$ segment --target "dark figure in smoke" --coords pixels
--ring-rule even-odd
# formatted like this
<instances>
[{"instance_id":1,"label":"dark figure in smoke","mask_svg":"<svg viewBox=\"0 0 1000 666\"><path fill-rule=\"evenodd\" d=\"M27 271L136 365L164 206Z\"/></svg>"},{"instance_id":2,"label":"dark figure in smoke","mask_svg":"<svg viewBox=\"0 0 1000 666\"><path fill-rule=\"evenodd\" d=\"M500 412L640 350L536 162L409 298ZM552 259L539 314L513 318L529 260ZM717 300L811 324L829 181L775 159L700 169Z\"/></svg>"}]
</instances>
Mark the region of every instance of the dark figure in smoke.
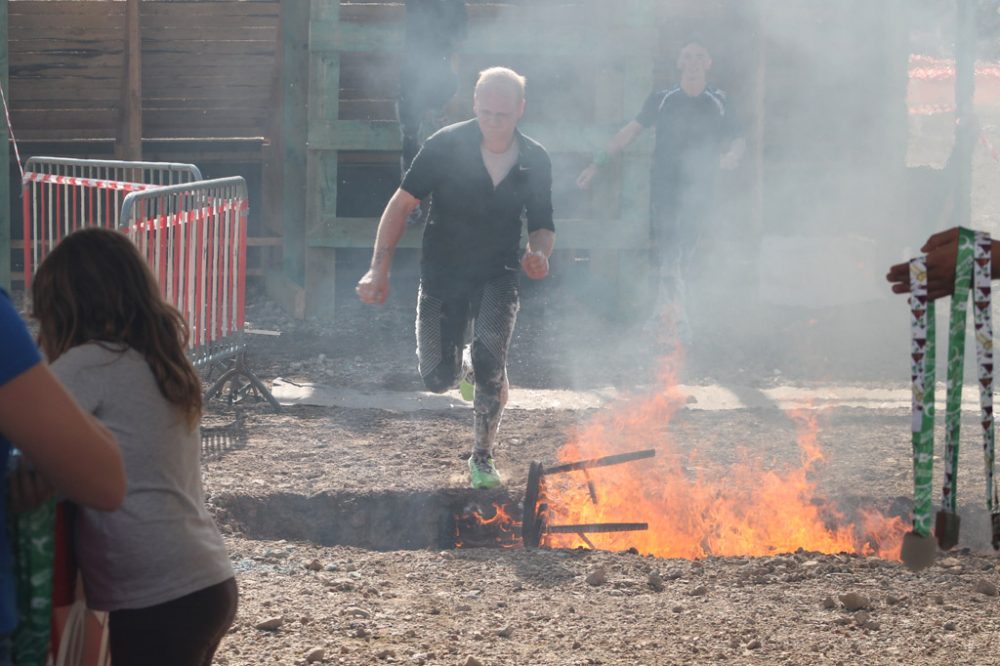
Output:
<instances>
[{"instance_id":1,"label":"dark figure in smoke","mask_svg":"<svg viewBox=\"0 0 1000 666\"><path fill-rule=\"evenodd\" d=\"M397 111L402 141L401 174L405 174L420 147L422 139L444 124L441 117L444 108L457 91L457 78L453 65L453 58L458 45L465 37L467 21L465 0L406 0L406 32ZM429 202L415 211L410 221L414 223L425 221L429 208Z\"/></svg>"},{"instance_id":2,"label":"dark figure in smoke","mask_svg":"<svg viewBox=\"0 0 1000 666\"><path fill-rule=\"evenodd\" d=\"M656 137L651 176L651 242L660 308L674 307L682 338L688 335L683 299L684 287L703 226L711 221L718 168L732 169L737 166L745 150L745 142L739 135L725 93L707 85L706 75L712 64L709 52L698 39L690 39L682 46L677 63L681 83L668 89L650 94L637 117L622 128L579 176L577 185L586 190L600 169L629 145L647 128L654 128Z\"/></svg>"},{"instance_id":3,"label":"dark figure in smoke","mask_svg":"<svg viewBox=\"0 0 1000 666\"><path fill-rule=\"evenodd\" d=\"M424 235L416 325L418 368L426 388L437 393L454 388L470 371L474 376L474 446L468 463L473 488L491 488L501 483L491 455L508 393L506 361L519 305L518 260L523 213L527 218L528 246L519 265L532 280L546 277L555 237L551 201L551 161L545 149L515 128L525 109L524 78L507 68L493 68L481 72L475 88L474 109L477 118L443 128L425 142L381 217L370 268L357 285L358 296L364 303L383 303L388 295L390 269L397 244L405 230L407 216L424 198L434 196L434 207ZM471 345L466 349L468 334L472 332Z\"/></svg>"}]
</instances>

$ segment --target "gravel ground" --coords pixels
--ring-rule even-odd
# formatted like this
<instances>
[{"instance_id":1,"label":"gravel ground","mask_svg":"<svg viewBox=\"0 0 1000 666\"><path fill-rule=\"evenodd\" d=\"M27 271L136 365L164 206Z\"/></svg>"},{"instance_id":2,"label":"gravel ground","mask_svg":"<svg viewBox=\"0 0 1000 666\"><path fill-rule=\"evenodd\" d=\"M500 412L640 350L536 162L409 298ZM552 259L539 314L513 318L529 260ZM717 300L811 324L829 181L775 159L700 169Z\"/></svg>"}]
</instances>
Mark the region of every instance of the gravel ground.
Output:
<instances>
[{"instance_id":1,"label":"gravel ground","mask_svg":"<svg viewBox=\"0 0 1000 666\"><path fill-rule=\"evenodd\" d=\"M1000 624L997 608L997 560L963 553L948 557L928 571L913 575L900 565L873 558L803 552L766 558L712 558L696 561L658 559L628 553L501 550L377 552L276 542L256 542L233 537L228 542L239 575L242 597L238 618L217 657L216 664L370 664L382 663L483 665L522 664L563 666L579 664L635 665L702 664L996 664L995 640Z\"/></svg>"},{"instance_id":2,"label":"gravel ground","mask_svg":"<svg viewBox=\"0 0 1000 666\"><path fill-rule=\"evenodd\" d=\"M975 514L982 462L977 445L965 445L961 464L965 480L963 550L944 555L929 571L913 574L894 561L852 554L820 554L806 550L763 557L662 558L634 551L536 550L487 548L370 550L295 537L309 523L363 521L349 509L369 501L407 501L440 493L465 493L462 455L468 450L471 414L465 409L404 414L372 409L296 407L277 415L261 405L238 407L244 422L236 446L205 459L206 492L226 537L242 594L239 616L216 658L217 664L438 664L454 666L609 664L621 665L712 664L996 664L993 642L997 629L998 559L986 547L981 514ZM361 320L349 305L337 323L291 322L266 303L256 303L249 318L260 328L283 330L282 338L254 337L251 360L265 381L277 376L377 391L415 391L409 303L382 309ZM835 409L819 414L817 439L826 457L811 469L815 501L833 501L850 519L861 506L908 517L910 492L908 414L903 410ZM649 437L661 460L689 460L691 451L705 464L682 467L692 478L709 472L724 488L730 466L750 460L761 470L781 472L801 465L796 421L774 407L711 412L682 408ZM512 386L585 387L613 383L642 395L649 390L649 359L618 346L601 358L611 365L602 376L599 363L582 372L553 373L545 355L559 348L558 325L531 314L529 301L511 361ZM507 478L501 496L516 505L523 495L529 461L556 461L561 448L603 413L593 410L508 411L496 460ZM849 377L868 386L900 386L886 378L893 364L839 367L830 375L810 375L804 368L820 366L822 354L812 354L800 366L757 359L748 348L738 362L689 370L685 382L724 382L750 392L769 386ZM253 501L259 512L276 509L267 529L235 510ZM205 420L210 426L232 420L233 409L214 404ZM348 508L342 516L320 511L321 501ZM597 322L588 334L608 334ZM569 338L583 334L570 326Z\"/></svg>"}]
</instances>

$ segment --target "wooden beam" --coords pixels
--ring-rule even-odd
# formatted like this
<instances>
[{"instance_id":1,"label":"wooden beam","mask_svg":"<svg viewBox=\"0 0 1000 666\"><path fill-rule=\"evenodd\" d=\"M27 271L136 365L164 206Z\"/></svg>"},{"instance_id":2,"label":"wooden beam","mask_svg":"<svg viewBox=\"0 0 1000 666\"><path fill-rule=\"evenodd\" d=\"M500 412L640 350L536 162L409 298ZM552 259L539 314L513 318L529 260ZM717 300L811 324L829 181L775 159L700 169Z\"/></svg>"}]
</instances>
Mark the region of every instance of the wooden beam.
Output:
<instances>
[{"instance_id":1,"label":"wooden beam","mask_svg":"<svg viewBox=\"0 0 1000 666\"><path fill-rule=\"evenodd\" d=\"M120 130L115 154L121 159L138 161L142 159L142 114L141 57L142 49L140 23L140 0L126 0L125 10L124 32L126 39L121 105Z\"/></svg>"},{"instance_id":2,"label":"wooden beam","mask_svg":"<svg viewBox=\"0 0 1000 666\"><path fill-rule=\"evenodd\" d=\"M650 33L649 27L638 22L629 26L619 26L587 22L572 24L554 22L544 26L514 31L497 29L493 22L471 23L467 38L459 48L459 52L480 55L534 54L550 56L586 55L592 52L594 43L607 43L609 30L615 30L615 40L623 44L632 44L635 39L643 39L645 33ZM368 23L328 20L312 22L309 34L310 49L315 52L348 52L383 53L402 52L405 31L402 23Z\"/></svg>"},{"instance_id":3,"label":"wooden beam","mask_svg":"<svg viewBox=\"0 0 1000 666\"><path fill-rule=\"evenodd\" d=\"M331 319L335 317L336 268L337 250L333 247L310 246L307 251L307 262L305 296L305 314L309 316L316 316Z\"/></svg>"},{"instance_id":4,"label":"wooden beam","mask_svg":"<svg viewBox=\"0 0 1000 666\"><path fill-rule=\"evenodd\" d=\"M280 44L279 48L281 87L282 122L280 140L284 166L283 181L282 229L284 237L283 268L287 278L297 284L305 285L306 246L305 241L306 225L307 163L306 136L309 70L308 35L311 3L302 0L295 2L282 2L280 8Z\"/></svg>"},{"instance_id":5,"label":"wooden beam","mask_svg":"<svg viewBox=\"0 0 1000 666\"><path fill-rule=\"evenodd\" d=\"M264 270L262 271L265 279L265 289L268 296L273 302L280 304L283 309L295 319L304 319L306 312L306 299L304 287L290 280L283 271Z\"/></svg>"},{"instance_id":6,"label":"wooden beam","mask_svg":"<svg viewBox=\"0 0 1000 666\"><path fill-rule=\"evenodd\" d=\"M7 224L0 224L0 285L9 290L11 279L11 228L14 218L9 212L11 207L10 194L10 176L9 171L10 157L9 134L6 121L2 121L3 129L0 135L4 146L0 150L0 209L4 214L0 219L7 219ZM0 0L0 84L3 88L5 94L9 91L8 80L8 0Z\"/></svg>"},{"instance_id":7,"label":"wooden beam","mask_svg":"<svg viewBox=\"0 0 1000 666\"><path fill-rule=\"evenodd\" d=\"M283 197L284 193L283 129L284 125L284 113L281 65L282 60L279 49L273 68L269 99L267 106L272 112L265 128L269 138L262 145L261 153L262 171L262 201L264 224L269 231L279 234L283 233L284 213Z\"/></svg>"}]
</instances>

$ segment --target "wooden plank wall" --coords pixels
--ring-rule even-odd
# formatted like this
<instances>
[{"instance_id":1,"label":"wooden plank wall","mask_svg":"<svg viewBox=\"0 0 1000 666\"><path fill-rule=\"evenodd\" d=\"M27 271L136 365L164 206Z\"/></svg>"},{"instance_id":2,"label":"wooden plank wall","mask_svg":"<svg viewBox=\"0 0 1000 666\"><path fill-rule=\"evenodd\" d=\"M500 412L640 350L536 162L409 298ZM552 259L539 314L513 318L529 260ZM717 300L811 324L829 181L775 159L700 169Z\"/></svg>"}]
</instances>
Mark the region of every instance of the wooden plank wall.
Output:
<instances>
[{"instance_id":1,"label":"wooden plank wall","mask_svg":"<svg viewBox=\"0 0 1000 666\"><path fill-rule=\"evenodd\" d=\"M124 2L45 1L11 0L9 4L9 49L12 120L18 140L84 138L115 138L124 62Z\"/></svg>"},{"instance_id":2,"label":"wooden plank wall","mask_svg":"<svg viewBox=\"0 0 1000 666\"><path fill-rule=\"evenodd\" d=\"M278 0L169 1L145 0L141 4L143 120L143 138L244 138L272 136L270 124L277 74ZM21 140L113 139L116 135L124 62L124 2L113 0L10 0L10 69L13 122Z\"/></svg>"},{"instance_id":3,"label":"wooden plank wall","mask_svg":"<svg viewBox=\"0 0 1000 666\"><path fill-rule=\"evenodd\" d=\"M146 0L142 4L142 82L144 102L144 135L150 138L177 137L266 137L271 135L270 120L273 114L278 36L278 1L160 2Z\"/></svg>"}]
</instances>

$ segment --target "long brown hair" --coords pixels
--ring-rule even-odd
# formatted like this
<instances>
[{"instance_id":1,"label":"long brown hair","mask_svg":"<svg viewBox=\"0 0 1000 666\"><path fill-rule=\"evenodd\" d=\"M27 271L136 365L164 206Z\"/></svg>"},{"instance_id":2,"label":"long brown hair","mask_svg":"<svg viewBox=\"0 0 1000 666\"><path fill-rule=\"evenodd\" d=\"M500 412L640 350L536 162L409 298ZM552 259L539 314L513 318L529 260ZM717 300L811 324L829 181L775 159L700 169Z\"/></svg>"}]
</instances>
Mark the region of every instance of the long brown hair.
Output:
<instances>
[{"instance_id":1,"label":"long brown hair","mask_svg":"<svg viewBox=\"0 0 1000 666\"><path fill-rule=\"evenodd\" d=\"M70 233L51 251L38 268L31 287L33 315L40 324L39 343L51 363L71 348L87 342L125 344L142 354L151 369L161 393L172 404L182 409L193 428L201 416L202 402L201 381L185 352L189 334L188 326L181 314L163 299L156 279L135 246L121 233L107 229L89 228Z\"/></svg>"}]
</instances>

